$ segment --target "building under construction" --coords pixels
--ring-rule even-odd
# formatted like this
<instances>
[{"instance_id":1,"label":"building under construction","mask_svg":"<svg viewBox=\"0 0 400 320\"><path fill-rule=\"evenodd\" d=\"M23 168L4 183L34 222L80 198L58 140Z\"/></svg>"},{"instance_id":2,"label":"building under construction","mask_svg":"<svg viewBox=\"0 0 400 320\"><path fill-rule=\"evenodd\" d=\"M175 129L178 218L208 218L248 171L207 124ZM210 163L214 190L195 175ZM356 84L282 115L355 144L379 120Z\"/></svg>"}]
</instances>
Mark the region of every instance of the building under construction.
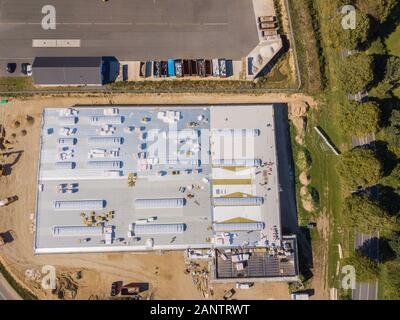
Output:
<instances>
[{"instance_id":1,"label":"building under construction","mask_svg":"<svg viewBox=\"0 0 400 320\"><path fill-rule=\"evenodd\" d=\"M33 251L37 254L83 252L108 252L166 250L186 250L200 254L206 250L213 261L214 279L218 281L240 278L288 280L297 278L298 270L296 237L282 235L281 224L280 189L276 147L274 105L233 105L229 106L115 106L103 107L95 106L45 109L43 114L39 164L35 239Z\"/></svg>"}]
</instances>

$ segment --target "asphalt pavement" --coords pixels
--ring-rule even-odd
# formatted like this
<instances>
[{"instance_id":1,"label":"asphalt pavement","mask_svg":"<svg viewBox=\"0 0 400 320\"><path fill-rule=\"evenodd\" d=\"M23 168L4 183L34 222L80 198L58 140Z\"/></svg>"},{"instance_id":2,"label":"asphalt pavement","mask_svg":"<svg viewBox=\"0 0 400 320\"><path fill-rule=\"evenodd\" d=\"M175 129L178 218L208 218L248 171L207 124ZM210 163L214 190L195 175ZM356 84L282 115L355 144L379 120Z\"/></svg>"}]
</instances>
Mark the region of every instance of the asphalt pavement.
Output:
<instances>
[{"instance_id":1,"label":"asphalt pavement","mask_svg":"<svg viewBox=\"0 0 400 320\"><path fill-rule=\"evenodd\" d=\"M118 60L133 61L152 59L185 58L219 58L240 59L248 54L258 43L257 27L254 14L252 0L114 0L104 3L100 0L83 1L79 0L0 0L0 61L29 62L36 56L115 56ZM34 39L80 40L80 47L72 48L52 48L32 47ZM42 7L48 4L53 5L56 10L56 30L46 30L42 29Z\"/></svg>"},{"instance_id":2,"label":"asphalt pavement","mask_svg":"<svg viewBox=\"0 0 400 320\"><path fill-rule=\"evenodd\" d=\"M379 233L369 234L356 233L355 240L355 248L360 250L366 255L372 259L378 261L379 259ZM353 300L378 300L378 281L374 281L372 282L357 282L355 291L354 289L352 295Z\"/></svg>"}]
</instances>

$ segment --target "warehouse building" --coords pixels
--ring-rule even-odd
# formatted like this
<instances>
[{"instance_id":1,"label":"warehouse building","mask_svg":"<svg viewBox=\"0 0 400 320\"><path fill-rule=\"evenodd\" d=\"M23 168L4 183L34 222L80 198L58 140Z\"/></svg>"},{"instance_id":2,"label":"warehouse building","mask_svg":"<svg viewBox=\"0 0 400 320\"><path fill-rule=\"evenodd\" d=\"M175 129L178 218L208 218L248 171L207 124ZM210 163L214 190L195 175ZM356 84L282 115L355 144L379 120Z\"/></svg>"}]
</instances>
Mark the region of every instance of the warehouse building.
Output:
<instances>
[{"instance_id":1,"label":"warehouse building","mask_svg":"<svg viewBox=\"0 0 400 320\"><path fill-rule=\"evenodd\" d=\"M282 235L278 166L274 121L274 105L236 106L195 106L175 107L171 106L99 107L93 106L62 109L52 108L44 109L39 164L35 239L34 250L36 254L53 253L176 250L210 250L215 253L215 281L222 281L236 277L262 278L272 276L279 278L276 274L278 267L282 280L298 275L296 238ZM251 271L260 263L265 265L261 271ZM239 248L246 253L234 253ZM221 256L216 252L230 252Z\"/></svg>"},{"instance_id":2,"label":"warehouse building","mask_svg":"<svg viewBox=\"0 0 400 320\"><path fill-rule=\"evenodd\" d=\"M99 86L103 85L103 64L102 57L36 57L32 65L33 79L35 85L44 86ZM75 119L73 118L68 118L68 121Z\"/></svg>"}]
</instances>

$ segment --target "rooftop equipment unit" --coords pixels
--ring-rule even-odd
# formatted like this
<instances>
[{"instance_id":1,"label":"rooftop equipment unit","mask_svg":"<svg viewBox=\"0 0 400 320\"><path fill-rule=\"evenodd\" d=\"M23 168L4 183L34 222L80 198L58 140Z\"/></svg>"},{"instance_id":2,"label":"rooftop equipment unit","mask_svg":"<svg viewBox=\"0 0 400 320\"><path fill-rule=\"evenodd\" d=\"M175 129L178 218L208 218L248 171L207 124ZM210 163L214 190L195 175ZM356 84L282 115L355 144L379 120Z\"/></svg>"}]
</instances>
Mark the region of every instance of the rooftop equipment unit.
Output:
<instances>
[{"instance_id":1,"label":"rooftop equipment unit","mask_svg":"<svg viewBox=\"0 0 400 320\"><path fill-rule=\"evenodd\" d=\"M186 224L135 224L133 230L134 234L137 235L160 234L179 234L184 232L186 228Z\"/></svg>"},{"instance_id":2,"label":"rooftop equipment unit","mask_svg":"<svg viewBox=\"0 0 400 320\"><path fill-rule=\"evenodd\" d=\"M135 199L134 204L136 209L149 209L168 208L182 208L185 204L185 199L183 198L166 198L162 199Z\"/></svg>"},{"instance_id":3,"label":"rooftop equipment unit","mask_svg":"<svg viewBox=\"0 0 400 320\"><path fill-rule=\"evenodd\" d=\"M103 232L103 227L99 227L79 226L57 226L53 228L53 235L56 236L102 236Z\"/></svg>"},{"instance_id":4,"label":"rooftop equipment unit","mask_svg":"<svg viewBox=\"0 0 400 320\"><path fill-rule=\"evenodd\" d=\"M245 197L235 198L217 197L219 198L214 198L213 201L214 206L257 206L262 205L264 201L264 197Z\"/></svg>"},{"instance_id":5,"label":"rooftop equipment unit","mask_svg":"<svg viewBox=\"0 0 400 320\"><path fill-rule=\"evenodd\" d=\"M243 223L215 223L213 224L213 228L215 232L224 232L243 231L260 231L264 229L264 223L260 222L245 222Z\"/></svg>"},{"instance_id":6,"label":"rooftop equipment unit","mask_svg":"<svg viewBox=\"0 0 400 320\"><path fill-rule=\"evenodd\" d=\"M104 200L71 200L69 201L54 201L54 209L59 210L100 210L106 207L106 201Z\"/></svg>"}]
</instances>

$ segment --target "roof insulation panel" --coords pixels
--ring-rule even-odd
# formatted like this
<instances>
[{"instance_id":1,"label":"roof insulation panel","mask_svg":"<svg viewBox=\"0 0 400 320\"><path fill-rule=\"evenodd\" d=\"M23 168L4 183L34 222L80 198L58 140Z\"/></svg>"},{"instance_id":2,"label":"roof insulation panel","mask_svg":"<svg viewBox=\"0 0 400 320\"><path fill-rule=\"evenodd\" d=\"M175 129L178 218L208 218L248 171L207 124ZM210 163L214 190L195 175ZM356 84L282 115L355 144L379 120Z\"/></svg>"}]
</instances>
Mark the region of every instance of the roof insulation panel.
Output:
<instances>
[{"instance_id":1,"label":"roof insulation panel","mask_svg":"<svg viewBox=\"0 0 400 320\"><path fill-rule=\"evenodd\" d=\"M136 209L148 209L167 208L182 208L185 204L185 199L181 198L166 198L162 199L135 199L134 204Z\"/></svg>"},{"instance_id":2,"label":"roof insulation panel","mask_svg":"<svg viewBox=\"0 0 400 320\"><path fill-rule=\"evenodd\" d=\"M74 162L69 161L65 161L63 162L56 162L54 165L56 169L74 169L76 165L76 163Z\"/></svg>"},{"instance_id":3,"label":"roof insulation panel","mask_svg":"<svg viewBox=\"0 0 400 320\"><path fill-rule=\"evenodd\" d=\"M106 204L106 201L102 200L72 200L70 201L54 201L54 208L57 210L99 210L104 208Z\"/></svg>"},{"instance_id":4,"label":"roof insulation panel","mask_svg":"<svg viewBox=\"0 0 400 320\"><path fill-rule=\"evenodd\" d=\"M214 206L257 206L262 205L264 201L263 197L243 197L239 198L229 197L217 197L219 198L214 198L213 201Z\"/></svg>"},{"instance_id":5,"label":"roof insulation panel","mask_svg":"<svg viewBox=\"0 0 400 320\"><path fill-rule=\"evenodd\" d=\"M123 162L121 161L89 161L87 162L87 166L88 168L105 169L117 169L122 168L123 164Z\"/></svg>"},{"instance_id":6,"label":"roof insulation panel","mask_svg":"<svg viewBox=\"0 0 400 320\"><path fill-rule=\"evenodd\" d=\"M89 120L92 125L96 125L115 124L122 124L123 122L123 117L118 115L108 116L102 116L98 115L100 116L91 116Z\"/></svg>"},{"instance_id":7,"label":"roof insulation panel","mask_svg":"<svg viewBox=\"0 0 400 320\"><path fill-rule=\"evenodd\" d=\"M264 229L264 223L260 222L245 222L243 223L215 223L213 226L214 231L217 232L223 232L242 231L260 231Z\"/></svg>"},{"instance_id":8,"label":"roof insulation panel","mask_svg":"<svg viewBox=\"0 0 400 320\"><path fill-rule=\"evenodd\" d=\"M213 159L212 163L213 165L230 166L244 166L248 167L259 166L261 165L261 160L259 159Z\"/></svg>"},{"instance_id":9,"label":"roof insulation panel","mask_svg":"<svg viewBox=\"0 0 400 320\"><path fill-rule=\"evenodd\" d=\"M93 136L95 137L90 137L88 138L88 142L91 144L100 146L101 145L121 145L123 142L123 138L119 137L109 137L97 136Z\"/></svg>"},{"instance_id":10,"label":"roof insulation panel","mask_svg":"<svg viewBox=\"0 0 400 320\"><path fill-rule=\"evenodd\" d=\"M59 118L59 123L62 125L75 125L77 122L78 118L73 116L63 116Z\"/></svg>"},{"instance_id":11,"label":"roof insulation panel","mask_svg":"<svg viewBox=\"0 0 400 320\"><path fill-rule=\"evenodd\" d=\"M58 140L58 144L67 146L71 146L76 144L77 143L77 139L75 138L59 138Z\"/></svg>"},{"instance_id":12,"label":"roof insulation panel","mask_svg":"<svg viewBox=\"0 0 400 320\"><path fill-rule=\"evenodd\" d=\"M79 226L57 226L53 228L53 232L54 236L102 236L103 234L103 227L99 227Z\"/></svg>"},{"instance_id":13,"label":"roof insulation panel","mask_svg":"<svg viewBox=\"0 0 400 320\"><path fill-rule=\"evenodd\" d=\"M152 234L177 234L182 233L186 230L186 225L184 224L135 224L134 227L133 231L135 235Z\"/></svg>"}]
</instances>

